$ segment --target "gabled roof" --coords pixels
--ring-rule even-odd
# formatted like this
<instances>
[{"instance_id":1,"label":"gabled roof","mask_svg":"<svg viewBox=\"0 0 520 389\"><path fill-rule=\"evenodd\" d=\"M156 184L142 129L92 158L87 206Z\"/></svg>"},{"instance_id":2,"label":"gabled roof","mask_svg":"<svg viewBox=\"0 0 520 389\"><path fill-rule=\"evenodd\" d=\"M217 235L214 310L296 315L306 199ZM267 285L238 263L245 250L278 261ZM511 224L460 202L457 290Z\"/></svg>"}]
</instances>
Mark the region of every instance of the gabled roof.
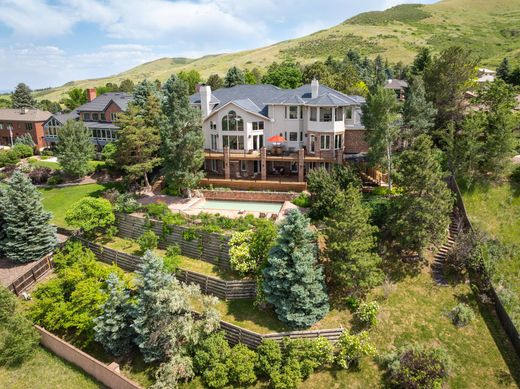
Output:
<instances>
[{"instance_id":1,"label":"gabled roof","mask_svg":"<svg viewBox=\"0 0 520 389\"><path fill-rule=\"evenodd\" d=\"M408 87L408 83L406 81L397 79L389 79L385 85L384 88L389 89L400 90Z\"/></svg>"},{"instance_id":2,"label":"gabled roof","mask_svg":"<svg viewBox=\"0 0 520 389\"><path fill-rule=\"evenodd\" d=\"M65 113L59 113L52 115L51 119L53 117L57 120L62 124L64 124L69 120L77 120L79 117L79 115L77 111L71 111L73 112Z\"/></svg>"},{"instance_id":3,"label":"gabled roof","mask_svg":"<svg viewBox=\"0 0 520 389\"><path fill-rule=\"evenodd\" d=\"M89 112L103 112L108 106L113 101L122 111L126 111L129 103L132 99L132 95L122 92L109 92L111 93L106 93L97 97L91 101L84 104L77 108L76 110L80 112L86 111Z\"/></svg>"},{"instance_id":4,"label":"gabled roof","mask_svg":"<svg viewBox=\"0 0 520 389\"><path fill-rule=\"evenodd\" d=\"M0 109L0 120L5 121L11 121L34 122L43 122L47 120L52 114L51 112L38 110L38 109L9 109Z\"/></svg>"},{"instance_id":5,"label":"gabled roof","mask_svg":"<svg viewBox=\"0 0 520 389\"><path fill-rule=\"evenodd\" d=\"M220 105L210 112L210 114L205 119L205 120L220 111L224 109L230 105L234 105L242 109L247 112L260 117L267 120L273 120L266 115L259 112L259 107L253 102L249 99L243 99L241 100L234 100L230 101L226 104Z\"/></svg>"},{"instance_id":6,"label":"gabled roof","mask_svg":"<svg viewBox=\"0 0 520 389\"><path fill-rule=\"evenodd\" d=\"M310 106L341 106L350 104L352 103L348 102L344 99L330 93L327 93L323 95L320 95L314 99L308 100L306 104Z\"/></svg>"}]
</instances>

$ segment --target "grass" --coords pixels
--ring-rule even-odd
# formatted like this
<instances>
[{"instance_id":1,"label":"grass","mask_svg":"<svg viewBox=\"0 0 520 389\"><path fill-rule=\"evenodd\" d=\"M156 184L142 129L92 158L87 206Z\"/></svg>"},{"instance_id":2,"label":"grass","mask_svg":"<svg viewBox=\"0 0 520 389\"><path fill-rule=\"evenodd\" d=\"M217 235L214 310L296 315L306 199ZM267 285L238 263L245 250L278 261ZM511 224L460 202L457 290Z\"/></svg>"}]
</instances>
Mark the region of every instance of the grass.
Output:
<instances>
[{"instance_id":1,"label":"grass","mask_svg":"<svg viewBox=\"0 0 520 389\"><path fill-rule=\"evenodd\" d=\"M56 356L42 347L38 347L35 351L34 356L19 366L11 368L0 366L0 387L4 388L15 389L37 388L40 389L64 389L73 388L92 389L101 387L98 383L74 366Z\"/></svg>"},{"instance_id":2,"label":"grass","mask_svg":"<svg viewBox=\"0 0 520 389\"><path fill-rule=\"evenodd\" d=\"M65 213L73 204L82 198L87 197L99 197L104 190L110 187L109 185L97 184L89 184L85 185L81 185L58 188L40 188L39 190L42 195L43 204L45 209L53 214L52 223L63 227L67 227L65 220Z\"/></svg>"},{"instance_id":3,"label":"grass","mask_svg":"<svg viewBox=\"0 0 520 389\"><path fill-rule=\"evenodd\" d=\"M47 167L53 170L59 170L61 169L61 165L57 162L48 161L44 160L36 160L29 163L33 165L33 166L42 167ZM88 162L89 166L94 170L97 166L105 164L104 163L104 161L99 161L93 160Z\"/></svg>"}]
</instances>

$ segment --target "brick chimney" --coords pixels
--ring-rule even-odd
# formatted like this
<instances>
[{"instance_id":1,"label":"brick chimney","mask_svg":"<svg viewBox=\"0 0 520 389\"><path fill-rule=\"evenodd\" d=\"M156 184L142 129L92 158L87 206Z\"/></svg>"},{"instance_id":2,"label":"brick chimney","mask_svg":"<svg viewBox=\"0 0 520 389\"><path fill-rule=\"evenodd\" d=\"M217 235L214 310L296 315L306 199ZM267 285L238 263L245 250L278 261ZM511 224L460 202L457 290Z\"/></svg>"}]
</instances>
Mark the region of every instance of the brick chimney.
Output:
<instances>
[{"instance_id":1,"label":"brick chimney","mask_svg":"<svg viewBox=\"0 0 520 389\"><path fill-rule=\"evenodd\" d=\"M87 91L87 98L88 102L90 102L96 98L96 89L94 88L88 88Z\"/></svg>"}]
</instances>

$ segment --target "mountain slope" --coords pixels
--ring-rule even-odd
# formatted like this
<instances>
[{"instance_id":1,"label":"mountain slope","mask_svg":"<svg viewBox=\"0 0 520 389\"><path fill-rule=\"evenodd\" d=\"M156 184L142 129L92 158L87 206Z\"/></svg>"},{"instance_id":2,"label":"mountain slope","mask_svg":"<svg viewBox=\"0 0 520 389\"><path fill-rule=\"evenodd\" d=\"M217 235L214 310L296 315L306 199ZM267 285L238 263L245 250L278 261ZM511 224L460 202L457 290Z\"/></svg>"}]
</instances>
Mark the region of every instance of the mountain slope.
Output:
<instances>
[{"instance_id":1,"label":"mountain slope","mask_svg":"<svg viewBox=\"0 0 520 389\"><path fill-rule=\"evenodd\" d=\"M340 59L349 48L353 48L370 57L381 55L390 62L410 62L420 46L429 45L435 52L452 45L457 44L472 49L481 59L481 64L493 67L505 56L520 58L520 0L443 0L437 3L429 5L402 5L383 11L369 12L358 15L338 25L301 38L285 41L266 47L240 52L207 56L196 59L180 59L164 58L144 64L114 76L99 79L70 82L61 87L39 92L37 97L57 100L73 86L83 88L103 85L108 82L119 82L127 77L135 81L146 78L164 80L172 73L182 70L197 69L205 78L212 73L224 74L229 67L235 65L243 68L266 67L272 62L290 58L306 63L319 59L324 59L331 55Z\"/></svg>"}]
</instances>

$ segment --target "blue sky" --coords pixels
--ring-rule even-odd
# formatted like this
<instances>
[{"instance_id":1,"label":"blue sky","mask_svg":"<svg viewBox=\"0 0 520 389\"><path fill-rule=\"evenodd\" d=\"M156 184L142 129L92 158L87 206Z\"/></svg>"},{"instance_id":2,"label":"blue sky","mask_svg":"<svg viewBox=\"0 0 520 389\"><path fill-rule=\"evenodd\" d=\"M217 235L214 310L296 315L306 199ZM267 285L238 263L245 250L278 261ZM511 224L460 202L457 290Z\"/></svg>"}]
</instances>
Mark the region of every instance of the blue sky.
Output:
<instances>
[{"instance_id":1,"label":"blue sky","mask_svg":"<svg viewBox=\"0 0 520 389\"><path fill-rule=\"evenodd\" d=\"M333 26L358 13L371 10L381 10L400 3L432 3L436 0L190 0L0 0L0 91L12 89L18 82L27 82L33 89L60 85L71 80L108 76L161 57L198 57L202 55L256 48L280 41L305 35L321 29Z\"/></svg>"}]
</instances>

